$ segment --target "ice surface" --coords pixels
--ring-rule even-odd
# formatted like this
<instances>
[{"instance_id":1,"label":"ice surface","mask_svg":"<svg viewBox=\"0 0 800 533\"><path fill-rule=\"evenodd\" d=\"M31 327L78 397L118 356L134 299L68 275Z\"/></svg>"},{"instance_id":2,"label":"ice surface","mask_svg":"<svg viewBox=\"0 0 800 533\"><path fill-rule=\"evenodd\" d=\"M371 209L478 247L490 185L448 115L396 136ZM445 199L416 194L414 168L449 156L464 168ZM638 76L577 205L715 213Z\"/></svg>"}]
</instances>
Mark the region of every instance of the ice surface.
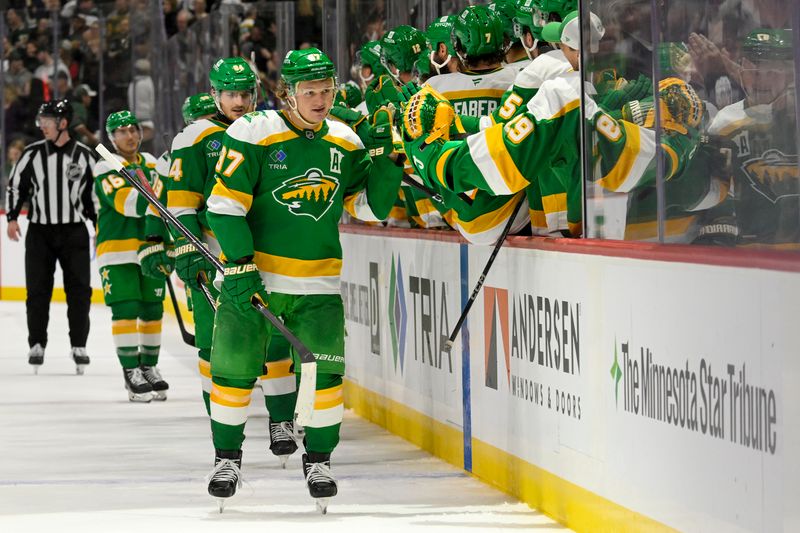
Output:
<instances>
[{"instance_id":1,"label":"ice surface","mask_svg":"<svg viewBox=\"0 0 800 533\"><path fill-rule=\"evenodd\" d=\"M101 305L92 305L92 328L87 349L92 361L84 376L77 376L69 354L65 304L53 303L44 365L36 377L27 363L27 335L24 303L0 301L0 531L4 533L50 531L65 532L222 532L255 531L271 533L315 530L321 533L368 531L475 531L505 529L565 530L548 518L350 412L345 413L341 443L333 455L332 468L339 481L339 495L331 500L326 517L318 514L303 482L299 450L282 471L278 460L268 452L266 415L263 400L254 396L243 454L244 486L219 515L216 501L205 492L213 460L210 430L201 399L195 352L181 341L174 318L165 315L162 355L159 366L170 385L168 401L139 404L129 403L111 339L109 310Z\"/></svg>"}]
</instances>

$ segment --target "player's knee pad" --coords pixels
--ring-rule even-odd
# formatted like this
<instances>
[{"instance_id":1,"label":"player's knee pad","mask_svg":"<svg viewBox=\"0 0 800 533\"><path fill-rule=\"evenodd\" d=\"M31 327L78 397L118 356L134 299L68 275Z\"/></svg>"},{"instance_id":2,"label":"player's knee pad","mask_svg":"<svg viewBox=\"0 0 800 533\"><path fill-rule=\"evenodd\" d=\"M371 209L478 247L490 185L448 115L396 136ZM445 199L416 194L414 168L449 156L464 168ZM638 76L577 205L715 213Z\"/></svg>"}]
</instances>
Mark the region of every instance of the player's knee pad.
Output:
<instances>
[{"instance_id":1,"label":"player's knee pad","mask_svg":"<svg viewBox=\"0 0 800 533\"><path fill-rule=\"evenodd\" d=\"M152 321L161 320L163 316L163 302L140 302L138 318L145 321Z\"/></svg>"}]
</instances>

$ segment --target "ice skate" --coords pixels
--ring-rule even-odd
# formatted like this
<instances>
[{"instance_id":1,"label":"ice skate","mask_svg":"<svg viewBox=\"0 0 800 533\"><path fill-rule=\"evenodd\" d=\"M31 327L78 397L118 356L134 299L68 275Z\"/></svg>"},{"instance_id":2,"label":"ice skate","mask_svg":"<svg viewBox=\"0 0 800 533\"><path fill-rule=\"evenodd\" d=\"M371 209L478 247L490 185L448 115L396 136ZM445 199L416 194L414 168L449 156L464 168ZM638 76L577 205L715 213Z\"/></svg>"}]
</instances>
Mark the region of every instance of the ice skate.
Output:
<instances>
[{"instance_id":1,"label":"ice skate","mask_svg":"<svg viewBox=\"0 0 800 533\"><path fill-rule=\"evenodd\" d=\"M215 450L215 464L214 468L209 476L208 493L218 499L219 513L223 512L226 500L234 495L237 489L242 486L241 473L241 464L242 450L229 451L221 450Z\"/></svg>"},{"instance_id":2,"label":"ice skate","mask_svg":"<svg viewBox=\"0 0 800 533\"><path fill-rule=\"evenodd\" d=\"M144 377L140 368L136 367L131 369L123 369L125 381L125 386L128 391L129 400L132 402L138 402L147 403L151 401L153 397L153 387Z\"/></svg>"},{"instance_id":3,"label":"ice skate","mask_svg":"<svg viewBox=\"0 0 800 533\"><path fill-rule=\"evenodd\" d=\"M303 469L310 495L316 500L317 509L323 514L327 514L327 506L330 498L336 495L338 491L337 483L330 469L330 454L307 453L303 455Z\"/></svg>"},{"instance_id":4,"label":"ice skate","mask_svg":"<svg viewBox=\"0 0 800 533\"><path fill-rule=\"evenodd\" d=\"M160 401L165 401L167 398L167 391L169 387L168 383L163 379L157 366L141 366L142 375L147 382L152 386L153 394L153 400Z\"/></svg>"},{"instance_id":5,"label":"ice skate","mask_svg":"<svg viewBox=\"0 0 800 533\"><path fill-rule=\"evenodd\" d=\"M39 367L43 364L44 358L44 348L38 343L31 347L28 356L28 361L30 365L32 365L35 375L39 375L38 374Z\"/></svg>"},{"instance_id":6,"label":"ice skate","mask_svg":"<svg viewBox=\"0 0 800 533\"><path fill-rule=\"evenodd\" d=\"M85 367L90 364L90 359L86 351L85 347L72 347L71 354L72 358L76 365L76 375L83 375Z\"/></svg>"},{"instance_id":7,"label":"ice skate","mask_svg":"<svg viewBox=\"0 0 800 533\"><path fill-rule=\"evenodd\" d=\"M275 422L270 417L269 422L270 444L270 449L273 454L278 457L281 462L281 466L285 469L289 457L297 450L298 446L294 436L294 423L291 421Z\"/></svg>"}]
</instances>

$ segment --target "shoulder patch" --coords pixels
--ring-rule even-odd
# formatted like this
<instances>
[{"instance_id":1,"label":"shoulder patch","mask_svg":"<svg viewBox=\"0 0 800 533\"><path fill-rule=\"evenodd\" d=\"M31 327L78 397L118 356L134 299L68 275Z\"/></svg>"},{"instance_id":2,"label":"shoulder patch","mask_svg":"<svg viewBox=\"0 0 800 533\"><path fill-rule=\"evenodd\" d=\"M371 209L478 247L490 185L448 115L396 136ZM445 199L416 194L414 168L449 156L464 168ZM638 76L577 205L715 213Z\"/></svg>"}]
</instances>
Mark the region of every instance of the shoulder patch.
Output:
<instances>
[{"instance_id":1,"label":"shoulder patch","mask_svg":"<svg viewBox=\"0 0 800 533\"><path fill-rule=\"evenodd\" d=\"M94 177L98 177L102 175L106 174L110 172L114 172L114 168L104 159L100 159L94 167L93 172ZM124 161L121 155L115 154L112 155L120 161Z\"/></svg>"}]
</instances>

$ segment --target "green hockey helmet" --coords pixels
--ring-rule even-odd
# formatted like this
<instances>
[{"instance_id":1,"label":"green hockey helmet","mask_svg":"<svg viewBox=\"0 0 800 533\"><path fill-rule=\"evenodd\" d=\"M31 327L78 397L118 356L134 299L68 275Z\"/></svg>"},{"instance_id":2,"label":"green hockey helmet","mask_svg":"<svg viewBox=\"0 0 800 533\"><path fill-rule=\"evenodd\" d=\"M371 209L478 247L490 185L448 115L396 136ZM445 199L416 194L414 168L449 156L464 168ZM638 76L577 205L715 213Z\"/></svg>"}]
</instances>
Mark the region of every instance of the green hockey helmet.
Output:
<instances>
[{"instance_id":1,"label":"green hockey helmet","mask_svg":"<svg viewBox=\"0 0 800 533\"><path fill-rule=\"evenodd\" d=\"M505 38L509 46L515 39L514 17L516 12L516 0L496 0L488 5L489 9L495 11L503 24Z\"/></svg>"},{"instance_id":2,"label":"green hockey helmet","mask_svg":"<svg viewBox=\"0 0 800 533\"><path fill-rule=\"evenodd\" d=\"M291 92L295 90L298 83L305 81L322 80L332 78L335 86L336 82L336 69L333 63L327 55L317 48L310 47L306 49L289 51L284 59L281 70L281 79Z\"/></svg>"},{"instance_id":3,"label":"green hockey helmet","mask_svg":"<svg viewBox=\"0 0 800 533\"><path fill-rule=\"evenodd\" d=\"M503 24L496 12L483 5L474 5L463 9L455 20L451 36L454 48L463 62L467 58L502 52L504 47L504 31Z\"/></svg>"},{"instance_id":4,"label":"green hockey helmet","mask_svg":"<svg viewBox=\"0 0 800 533\"><path fill-rule=\"evenodd\" d=\"M217 92L226 91L246 91L250 90L255 91L256 83L256 77L250 65L242 57L230 57L221 59L214 64L209 73L210 84Z\"/></svg>"},{"instance_id":5,"label":"green hockey helmet","mask_svg":"<svg viewBox=\"0 0 800 533\"><path fill-rule=\"evenodd\" d=\"M401 72L412 72L416 62L423 53L427 46L426 38L420 30L408 25L400 25L385 34L380 41L381 49L381 62L394 78ZM393 71L392 66L397 70L397 74Z\"/></svg>"},{"instance_id":6,"label":"green hockey helmet","mask_svg":"<svg viewBox=\"0 0 800 533\"><path fill-rule=\"evenodd\" d=\"M134 125L140 128L139 121L131 111L127 110L124 110L112 113L106 118L106 131L110 139L113 138L113 134L116 129L130 125Z\"/></svg>"},{"instance_id":7,"label":"green hockey helmet","mask_svg":"<svg viewBox=\"0 0 800 533\"><path fill-rule=\"evenodd\" d=\"M532 0L533 5L540 13L547 14L555 14L563 19L570 13L578 9L578 0Z\"/></svg>"},{"instance_id":8,"label":"green hockey helmet","mask_svg":"<svg viewBox=\"0 0 800 533\"><path fill-rule=\"evenodd\" d=\"M200 117L215 114L217 110L215 102L209 93L199 93L186 98L182 106L182 115L186 124L188 124Z\"/></svg>"},{"instance_id":9,"label":"green hockey helmet","mask_svg":"<svg viewBox=\"0 0 800 533\"><path fill-rule=\"evenodd\" d=\"M375 40L365 43L356 53L354 64L358 71L359 78L364 85L368 85L375 77L379 77L387 72L381 61L381 48L380 41ZM363 77L362 70L365 66L371 68L371 74L367 77Z\"/></svg>"},{"instance_id":10,"label":"green hockey helmet","mask_svg":"<svg viewBox=\"0 0 800 533\"><path fill-rule=\"evenodd\" d=\"M334 101L334 105L342 105L350 108L354 108L360 104L364 98L359 85L352 81L348 81L348 82L340 86L337 91Z\"/></svg>"},{"instance_id":11,"label":"green hockey helmet","mask_svg":"<svg viewBox=\"0 0 800 533\"><path fill-rule=\"evenodd\" d=\"M772 29L762 28L753 30L745 37L743 45L743 51L744 57L752 62L765 61L791 61L793 58L792 42L793 36L791 29Z\"/></svg>"},{"instance_id":12,"label":"green hockey helmet","mask_svg":"<svg viewBox=\"0 0 800 533\"><path fill-rule=\"evenodd\" d=\"M454 22L456 17L453 15L447 15L438 18L426 28L425 35L428 46L431 51L435 51L439 43L445 44L448 54L455 56L455 51L452 45L451 35Z\"/></svg>"}]
</instances>

